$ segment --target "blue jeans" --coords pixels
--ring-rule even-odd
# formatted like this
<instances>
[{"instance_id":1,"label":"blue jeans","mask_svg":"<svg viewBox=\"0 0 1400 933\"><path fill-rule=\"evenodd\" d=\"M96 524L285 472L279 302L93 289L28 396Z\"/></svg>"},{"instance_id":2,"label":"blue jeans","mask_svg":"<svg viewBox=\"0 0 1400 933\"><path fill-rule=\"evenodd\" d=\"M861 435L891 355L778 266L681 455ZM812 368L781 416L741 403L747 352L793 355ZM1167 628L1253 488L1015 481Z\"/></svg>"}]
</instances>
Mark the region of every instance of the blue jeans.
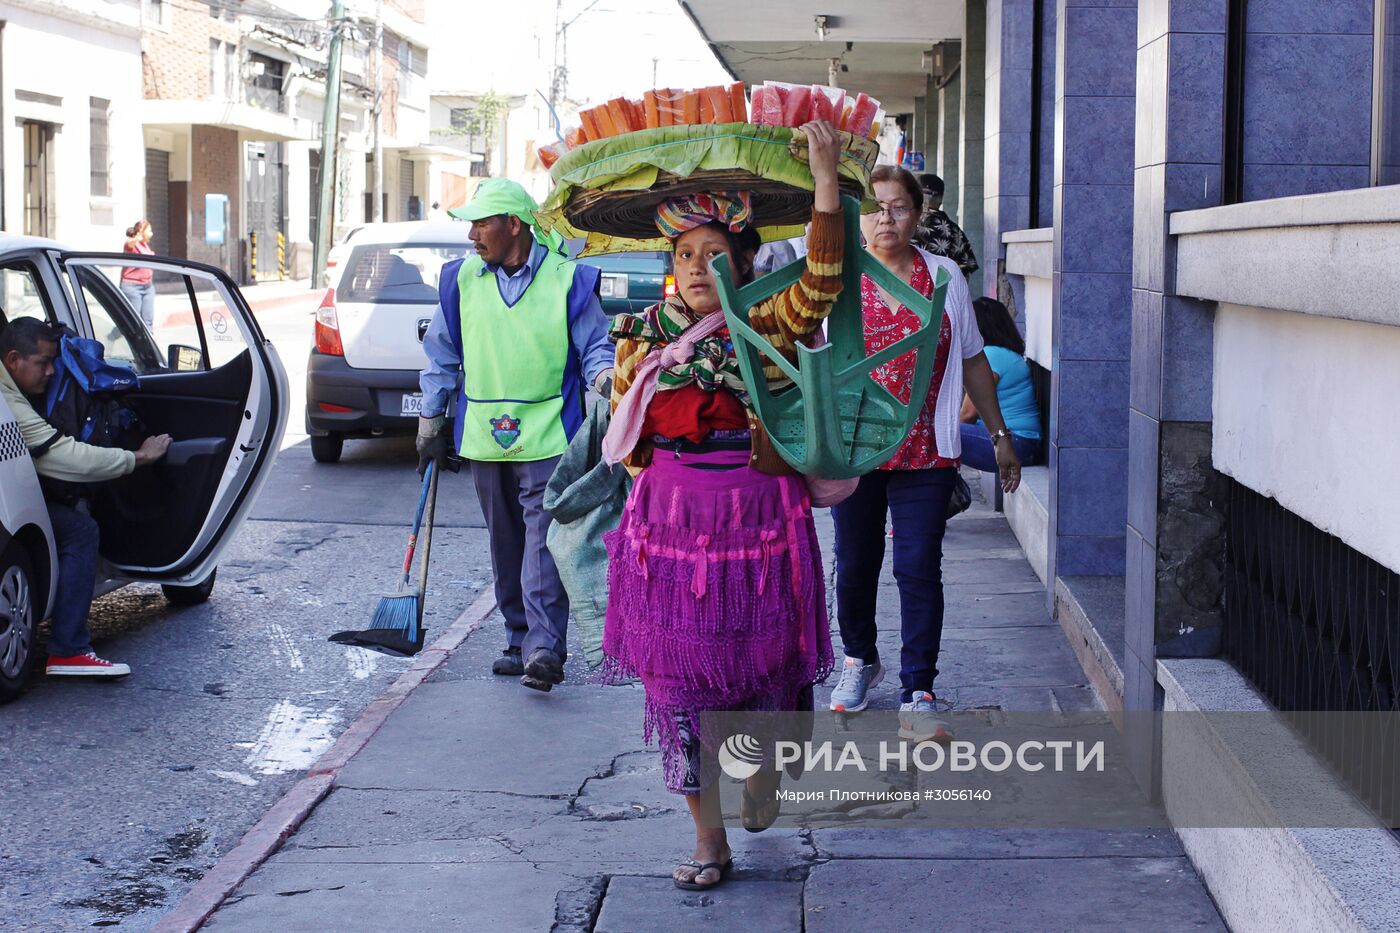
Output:
<instances>
[{"instance_id":1,"label":"blue jeans","mask_svg":"<svg viewBox=\"0 0 1400 933\"><path fill-rule=\"evenodd\" d=\"M52 609L52 628L48 646L49 656L68 657L83 654L91 650L88 629L88 614L92 599L98 560L99 528L93 518L71 506L48 502L47 506L54 535L58 559L58 575L56 597Z\"/></svg>"},{"instance_id":2,"label":"blue jeans","mask_svg":"<svg viewBox=\"0 0 1400 933\"><path fill-rule=\"evenodd\" d=\"M961 463L983 472L998 473L994 449L989 433L984 425L973 423L960 424L962 452ZM1041 444L1040 440L1023 437L1013 433L1011 438L1013 448L1023 466L1029 464L1038 456Z\"/></svg>"},{"instance_id":3,"label":"blue jeans","mask_svg":"<svg viewBox=\"0 0 1400 933\"><path fill-rule=\"evenodd\" d=\"M893 524L893 571L899 589L902 636L900 675L902 688L901 702L909 702L915 690L932 692L943 628L944 600L941 576L941 551L946 522L946 511L957 473L955 467L918 470L877 470L862 477L855 492L833 509L837 566L836 597L838 620L845 655L870 663L879 660L876 645L876 601L885 548L885 520L887 509Z\"/></svg>"},{"instance_id":4,"label":"blue jeans","mask_svg":"<svg viewBox=\"0 0 1400 933\"><path fill-rule=\"evenodd\" d=\"M123 281L119 288L133 309L137 310L149 329L154 325L155 299L155 291L153 283L141 285Z\"/></svg>"}]
</instances>

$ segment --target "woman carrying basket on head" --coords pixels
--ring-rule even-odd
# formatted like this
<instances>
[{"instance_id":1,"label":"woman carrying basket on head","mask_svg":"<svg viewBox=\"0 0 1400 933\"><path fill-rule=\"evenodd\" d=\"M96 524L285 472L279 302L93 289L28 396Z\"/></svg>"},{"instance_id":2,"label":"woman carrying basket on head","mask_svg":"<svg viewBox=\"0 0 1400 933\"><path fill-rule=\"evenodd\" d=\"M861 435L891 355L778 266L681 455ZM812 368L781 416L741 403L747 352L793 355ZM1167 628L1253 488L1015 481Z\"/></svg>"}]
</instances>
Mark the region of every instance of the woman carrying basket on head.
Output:
<instances>
[{"instance_id":1,"label":"woman carrying basket on head","mask_svg":"<svg viewBox=\"0 0 1400 933\"><path fill-rule=\"evenodd\" d=\"M678 294L644 312L615 317L614 418L603 453L639 472L619 528L605 536L609 554L609 597L603 642L611 672L640 678L646 691L646 732L660 741L667 789L685 796L697 829L693 860L677 866L672 877L679 888L704 889L722 882L733 862L720 811L712 736L702 736L700 717L708 711L811 709L811 686L830 674L832 659L822 569L806 484L775 452L753 410L723 319L718 286L708 267L712 258L727 256L739 285L751 280L757 240L747 192L719 192L672 199L658 208L657 225L673 245ZM804 125L815 192L806 269L798 283L750 310L749 323L787 357L818 330L840 292L844 235L837 172L842 140L829 122ZM777 770L762 768L745 786L742 821L753 832L769 827L778 816ZM764 367L770 386L785 380L776 367Z\"/></svg>"}]
</instances>

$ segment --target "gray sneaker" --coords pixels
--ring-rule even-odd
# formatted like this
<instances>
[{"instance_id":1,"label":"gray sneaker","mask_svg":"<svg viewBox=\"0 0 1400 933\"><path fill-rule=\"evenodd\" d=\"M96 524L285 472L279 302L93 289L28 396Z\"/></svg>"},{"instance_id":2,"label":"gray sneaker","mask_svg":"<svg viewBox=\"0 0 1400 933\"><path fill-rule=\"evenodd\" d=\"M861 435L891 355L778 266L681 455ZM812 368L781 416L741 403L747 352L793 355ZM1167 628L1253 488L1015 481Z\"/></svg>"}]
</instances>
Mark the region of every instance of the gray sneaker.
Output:
<instances>
[{"instance_id":1,"label":"gray sneaker","mask_svg":"<svg viewBox=\"0 0 1400 933\"><path fill-rule=\"evenodd\" d=\"M884 674L883 668L879 662L866 663L858 659L846 656L839 681L831 694L830 709L836 712L845 713L858 712L866 708L868 701L868 691L882 681Z\"/></svg>"},{"instance_id":2,"label":"gray sneaker","mask_svg":"<svg viewBox=\"0 0 1400 933\"><path fill-rule=\"evenodd\" d=\"M897 734L901 737L919 743L930 741L944 743L952 740L953 736L951 729L946 721L938 717L936 704L933 695L927 692L915 692L911 702L901 704L899 714L900 729Z\"/></svg>"}]
</instances>

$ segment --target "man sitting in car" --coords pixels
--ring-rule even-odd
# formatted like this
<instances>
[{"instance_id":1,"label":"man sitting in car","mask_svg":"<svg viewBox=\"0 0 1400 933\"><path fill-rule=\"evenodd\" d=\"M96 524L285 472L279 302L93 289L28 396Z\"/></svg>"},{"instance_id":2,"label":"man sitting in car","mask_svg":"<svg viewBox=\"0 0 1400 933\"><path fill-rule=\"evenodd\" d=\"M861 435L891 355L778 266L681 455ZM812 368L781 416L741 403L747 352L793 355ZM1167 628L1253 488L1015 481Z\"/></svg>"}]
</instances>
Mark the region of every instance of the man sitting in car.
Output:
<instances>
[{"instance_id":1,"label":"man sitting in car","mask_svg":"<svg viewBox=\"0 0 1400 933\"><path fill-rule=\"evenodd\" d=\"M117 478L162 458L171 442L170 435L149 436L135 452L84 444L46 421L37 411L52 376L61 333L38 318L19 318L0 328L0 393L13 413L40 478L69 483L95 483ZM81 495L62 502L46 488L45 496L58 556L58 587L52 611L52 629L48 644L47 675L117 677L131 673L128 665L99 658L91 648L87 624L98 560L99 529Z\"/></svg>"}]
</instances>

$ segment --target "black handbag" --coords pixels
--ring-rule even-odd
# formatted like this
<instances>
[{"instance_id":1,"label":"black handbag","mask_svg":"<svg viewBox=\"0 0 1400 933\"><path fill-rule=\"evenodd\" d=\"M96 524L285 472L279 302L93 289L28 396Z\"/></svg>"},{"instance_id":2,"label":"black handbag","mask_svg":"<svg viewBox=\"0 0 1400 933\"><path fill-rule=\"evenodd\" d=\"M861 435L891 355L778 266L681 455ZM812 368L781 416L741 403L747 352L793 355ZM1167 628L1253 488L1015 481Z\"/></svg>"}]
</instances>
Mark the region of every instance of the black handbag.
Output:
<instances>
[{"instance_id":1,"label":"black handbag","mask_svg":"<svg viewBox=\"0 0 1400 933\"><path fill-rule=\"evenodd\" d=\"M946 518L949 519L967 510L972 502L972 494L968 485L960 472L955 474L955 481L946 512Z\"/></svg>"}]
</instances>

